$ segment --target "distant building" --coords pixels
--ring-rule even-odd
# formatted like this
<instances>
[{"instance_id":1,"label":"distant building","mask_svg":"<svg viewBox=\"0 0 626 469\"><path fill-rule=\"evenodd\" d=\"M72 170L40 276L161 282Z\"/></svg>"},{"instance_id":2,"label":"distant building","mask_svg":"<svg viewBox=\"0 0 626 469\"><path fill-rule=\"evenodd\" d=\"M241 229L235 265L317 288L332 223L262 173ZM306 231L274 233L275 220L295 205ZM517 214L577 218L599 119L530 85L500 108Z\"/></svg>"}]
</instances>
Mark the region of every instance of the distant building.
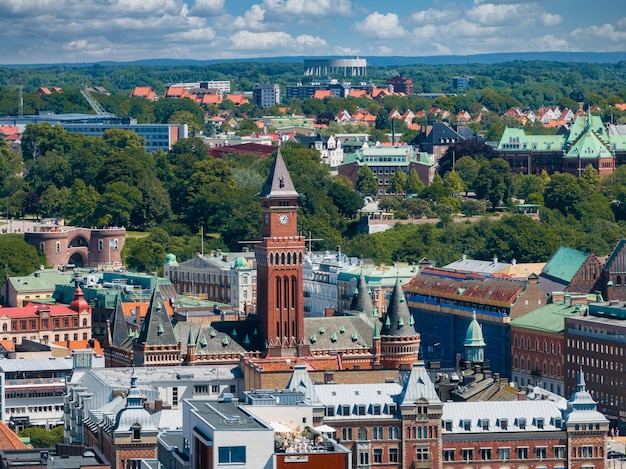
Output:
<instances>
[{"instance_id":1,"label":"distant building","mask_svg":"<svg viewBox=\"0 0 626 469\"><path fill-rule=\"evenodd\" d=\"M281 102L281 90L279 84L256 84L252 91L252 101L255 106L262 107L269 107L279 105Z\"/></svg>"},{"instance_id":2,"label":"distant building","mask_svg":"<svg viewBox=\"0 0 626 469\"><path fill-rule=\"evenodd\" d=\"M394 77L390 78L386 81L387 85L393 85L393 91L397 93L402 93L408 96L413 95L413 80L399 75Z\"/></svg>"},{"instance_id":3,"label":"distant building","mask_svg":"<svg viewBox=\"0 0 626 469\"><path fill-rule=\"evenodd\" d=\"M338 173L349 178L355 185L358 180L358 170L366 164L373 171L377 181L376 196L383 197L394 195L388 191L393 175L397 170L401 170L408 174L412 169L416 170L421 180L426 186L430 185L434 174L435 166L427 154L415 151L411 146L397 147L376 146L372 147L365 146L353 154L345 156L343 164L338 167Z\"/></svg>"},{"instance_id":4,"label":"distant building","mask_svg":"<svg viewBox=\"0 0 626 469\"><path fill-rule=\"evenodd\" d=\"M452 84L452 88L455 90L463 90L469 87L470 83L473 78L474 77L468 76L455 76L457 77L453 77L451 82Z\"/></svg>"},{"instance_id":5,"label":"distant building","mask_svg":"<svg viewBox=\"0 0 626 469\"><path fill-rule=\"evenodd\" d=\"M543 268L539 277L539 282L542 289L545 293L560 292L589 293L596 291L602 291L602 278L603 262L594 254L590 254L571 248L562 245Z\"/></svg>"},{"instance_id":6,"label":"distant building","mask_svg":"<svg viewBox=\"0 0 626 469\"><path fill-rule=\"evenodd\" d=\"M319 133L313 136L296 135L295 140L305 146L319 151L322 163L329 165L332 168L337 168L344 160L344 150L341 141L333 136L321 136Z\"/></svg>"},{"instance_id":7,"label":"distant building","mask_svg":"<svg viewBox=\"0 0 626 469\"><path fill-rule=\"evenodd\" d=\"M365 76L367 73L367 61L358 57L348 59L304 59L304 76L323 76L338 75L355 77L360 76Z\"/></svg>"},{"instance_id":8,"label":"distant building","mask_svg":"<svg viewBox=\"0 0 626 469\"><path fill-rule=\"evenodd\" d=\"M78 267L122 266L121 253L124 246L126 234L125 228L121 227L94 229L61 225L55 222L43 222L34 226L34 231L24 232L24 238L26 242L34 246L46 255L47 263L54 267L63 268L69 264Z\"/></svg>"}]
</instances>

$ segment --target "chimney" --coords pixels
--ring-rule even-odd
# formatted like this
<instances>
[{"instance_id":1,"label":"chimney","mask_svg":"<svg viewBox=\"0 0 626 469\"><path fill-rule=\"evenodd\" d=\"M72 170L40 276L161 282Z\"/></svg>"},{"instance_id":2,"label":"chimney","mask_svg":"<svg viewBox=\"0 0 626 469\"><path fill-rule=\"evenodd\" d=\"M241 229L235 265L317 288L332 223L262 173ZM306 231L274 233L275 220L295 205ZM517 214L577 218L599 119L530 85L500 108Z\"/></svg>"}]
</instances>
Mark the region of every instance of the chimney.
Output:
<instances>
[{"instance_id":1,"label":"chimney","mask_svg":"<svg viewBox=\"0 0 626 469\"><path fill-rule=\"evenodd\" d=\"M517 397L519 398L516 400L521 401L525 401L527 397L527 395L526 391L519 391Z\"/></svg>"},{"instance_id":2,"label":"chimney","mask_svg":"<svg viewBox=\"0 0 626 469\"><path fill-rule=\"evenodd\" d=\"M331 307L326 307L324 311L324 316L327 317L331 317L334 315L335 311L335 309Z\"/></svg>"},{"instance_id":3,"label":"chimney","mask_svg":"<svg viewBox=\"0 0 626 469\"><path fill-rule=\"evenodd\" d=\"M499 382L500 380L500 374L499 372L495 372L493 376L495 382Z\"/></svg>"},{"instance_id":4,"label":"chimney","mask_svg":"<svg viewBox=\"0 0 626 469\"><path fill-rule=\"evenodd\" d=\"M157 412L163 410L163 401L160 399L156 399L154 402L155 412Z\"/></svg>"}]
</instances>

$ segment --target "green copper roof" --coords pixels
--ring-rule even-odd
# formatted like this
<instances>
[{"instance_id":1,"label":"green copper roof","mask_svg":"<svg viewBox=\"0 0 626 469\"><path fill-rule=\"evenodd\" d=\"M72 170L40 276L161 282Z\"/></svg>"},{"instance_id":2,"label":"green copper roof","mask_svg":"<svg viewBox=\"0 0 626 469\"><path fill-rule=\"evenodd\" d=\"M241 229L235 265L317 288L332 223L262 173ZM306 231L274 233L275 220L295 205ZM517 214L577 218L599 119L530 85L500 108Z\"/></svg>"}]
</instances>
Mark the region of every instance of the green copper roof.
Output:
<instances>
[{"instance_id":1,"label":"green copper roof","mask_svg":"<svg viewBox=\"0 0 626 469\"><path fill-rule=\"evenodd\" d=\"M477 313L473 312L473 318L467 330L464 345L466 347L484 347L486 344L484 340L482 329L476 318L476 314Z\"/></svg>"},{"instance_id":2,"label":"green copper roof","mask_svg":"<svg viewBox=\"0 0 626 469\"><path fill-rule=\"evenodd\" d=\"M247 260L243 257L237 257L235 260L234 265L234 269L248 269L249 267Z\"/></svg>"},{"instance_id":3,"label":"green copper roof","mask_svg":"<svg viewBox=\"0 0 626 469\"><path fill-rule=\"evenodd\" d=\"M565 148L566 137L562 135L526 135L523 129L515 128L506 128L498 145L497 149L500 151L522 151L526 152L530 150L543 151L555 151Z\"/></svg>"},{"instance_id":4,"label":"green copper roof","mask_svg":"<svg viewBox=\"0 0 626 469\"><path fill-rule=\"evenodd\" d=\"M582 135L566 153L566 158L608 158L613 156L611 152L603 142L598 137L593 131L587 131Z\"/></svg>"},{"instance_id":5,"label":"green copper roof","mask_svg":"<svg viewBox=\"0 0 626 469\"><path fill-rule=\"evenodd\" d=\"M521 327L540 330L549 332L562 333L564 330L565 317L577 317L582 310L580 312L576 306L570 306L568 302L561 301L554 303L550 303L540 308L534 310L522 316L511 321L511 327ZM586 309L582 305L578 308Z\"/></svg>"},{"instance_id":6,"label":"green copper roof","mask_svg":"<svg viewBox=\"0 0 626 469\"><path fill-rule=\"evenodd\" d=\"M165 261L165 265L178 265L177 260L175 254L171 253L170 253L166 255Z\"/></svg>"},{"instance_id":7,"label":"green copper roof","mask_svg":"<svg viewBox=\"0 0 626 469\"><path fill-rule=\"evenodd\" d=\"M351 154L345 156L343 164L358 163L359 165L366 164L370 167L383 166L408 166L409 163L417 163L429 166L434 164L429 157L427 153L421 152L416 152L413 147L407 146L394 147L384 146L376 147L362 148Z\"/></svg>"},{"instance_id":8,"label":"green copper roof","mask_svg":"<svg viewBox=\"0 0 626 469\"><path fill-rule=\"evenodd\" d=\"M590 255L584 252L568 247L562 246L548 262L541 273L549 276L569 283L588 257Z\"/></svg>"}]
</instances>

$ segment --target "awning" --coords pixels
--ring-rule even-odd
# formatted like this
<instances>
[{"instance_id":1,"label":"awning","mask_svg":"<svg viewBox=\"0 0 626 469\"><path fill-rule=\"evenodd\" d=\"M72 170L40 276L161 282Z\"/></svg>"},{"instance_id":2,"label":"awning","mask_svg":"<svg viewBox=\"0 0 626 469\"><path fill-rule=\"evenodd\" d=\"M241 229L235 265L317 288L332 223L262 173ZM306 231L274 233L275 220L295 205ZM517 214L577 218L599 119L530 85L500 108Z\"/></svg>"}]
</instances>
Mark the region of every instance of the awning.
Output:
<instances>
[{"instance_id":1,"label":"awning","mask_svg":"<svg viewBox=\"0 0 626 469\"><path fill-rule=\"evenodd\" d=\"M269 422L269 424L274 430L274 432L279 433L291 433L293 432L290 428L285 425L278 422Z\"/></svg>"},{"instance_id":2,"label":"awning","mask_svg":"<svg viewBox=\"0 0 626 469\"><path fill-rule=\"evenodd\" d=\"M328 425L325 424L320 426L314 427L314 430L320 433L332 433L336 432L336 429Z\"/></svg>"}]
</instances>

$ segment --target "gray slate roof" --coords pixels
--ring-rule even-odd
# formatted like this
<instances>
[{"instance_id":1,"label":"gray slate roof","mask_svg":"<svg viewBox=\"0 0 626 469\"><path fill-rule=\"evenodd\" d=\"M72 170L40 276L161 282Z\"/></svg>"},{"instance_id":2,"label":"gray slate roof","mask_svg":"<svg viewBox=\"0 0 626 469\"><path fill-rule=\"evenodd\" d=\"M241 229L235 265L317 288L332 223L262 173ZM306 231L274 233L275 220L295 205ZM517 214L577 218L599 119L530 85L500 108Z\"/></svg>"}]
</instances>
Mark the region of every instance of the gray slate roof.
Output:
<instances>
[{"instance_id":1,"label":"gray slate roof","mask_svg":"<svg viewBox=\"0 0 626 469\"><path fill-rule=\"evenodd\" d=\"M147 314L141 327L137 341L138 344L145 344L149 346L176 346L178 342L175 336L174 332L164 301L163 296L159 288L155 288L150 303Z\"/></svg>"},{"instance_id":2,"label":"gray slate roof","mask_svg":"<svg viewBox=\"0 0 626 469\"><path fill-rule=\"evenodd\" d=\"M279 148L276 158L265 183L259 195L261 197L299 197L286 166Z\"/></svg>"}]
</instances>

